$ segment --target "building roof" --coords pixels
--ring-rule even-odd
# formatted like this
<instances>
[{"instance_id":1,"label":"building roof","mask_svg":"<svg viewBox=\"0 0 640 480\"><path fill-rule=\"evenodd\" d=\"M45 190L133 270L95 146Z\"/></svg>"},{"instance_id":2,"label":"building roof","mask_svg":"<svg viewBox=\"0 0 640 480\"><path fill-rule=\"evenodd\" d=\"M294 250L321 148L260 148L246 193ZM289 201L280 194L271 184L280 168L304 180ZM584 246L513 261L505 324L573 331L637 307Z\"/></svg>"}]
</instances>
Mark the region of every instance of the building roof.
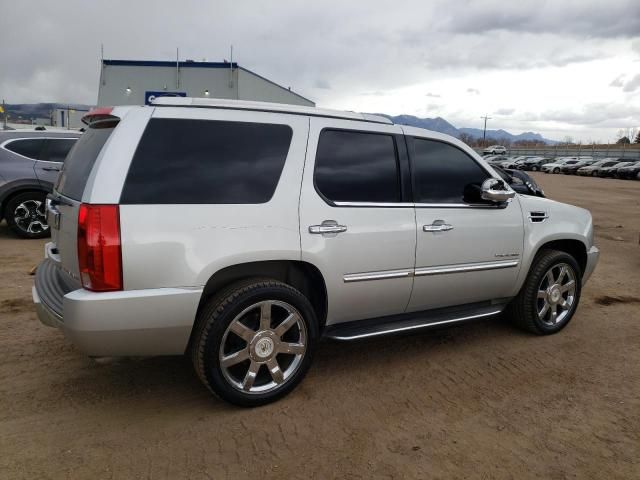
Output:
<instances>
[{"instance_id":1,"label":"building roof","mask_svg":"<svg viewBox=\"0 0 640 480\"><path fill-rule=\"evenodd\" d=\"M224 68L236 68L247 72L263 80L304 100L314 104L313 101L293 91L289 88L286 88L246 68L239 66L237 62L212 62L188 60L182 61L166 61L144 60L130 60L108 59L102 59L103 66L119 66L142 67L169 67L173 68L177 66L179 68L209 68L213 69Z\"/></svg>"},{"instance_id":2,"label":"building roof","mask_svg":"<svg viewBox=\"0 0 640 480\"><path fill-rule=\"evenodd\" d=\"M150 102L155 106L165 106L188 107L207 108L228 109L247 110L282 113L344 119L355 120L377 123L394 124L391 120L385 117L371 114L337 110L323 109L312 107L277 103L254 101L219 99L213 99L190 97L159 97Z\"/></svg>"}]
</instances>

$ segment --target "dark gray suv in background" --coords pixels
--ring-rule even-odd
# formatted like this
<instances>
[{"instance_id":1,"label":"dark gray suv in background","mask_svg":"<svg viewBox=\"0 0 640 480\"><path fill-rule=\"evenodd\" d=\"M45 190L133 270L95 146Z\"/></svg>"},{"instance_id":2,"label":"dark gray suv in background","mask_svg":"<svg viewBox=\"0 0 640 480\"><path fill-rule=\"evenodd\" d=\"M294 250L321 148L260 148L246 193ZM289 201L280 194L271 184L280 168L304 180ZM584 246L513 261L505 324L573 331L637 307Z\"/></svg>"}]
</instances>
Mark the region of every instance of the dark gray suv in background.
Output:
<instances>
[{"instance_id":1,"label":"dark gray suv in background","mask_svg":"<svg viewBox=\"0 0 640 480\"><path fill-rule=\"evenodd\" d=\"M81 134L80 132L55 130L25 130L0 131L0 221L4 218L15 233L24 238L41 238L50 235L46 219L45 197L52 189L65 158Z\"/></svg>"}]
</instances>

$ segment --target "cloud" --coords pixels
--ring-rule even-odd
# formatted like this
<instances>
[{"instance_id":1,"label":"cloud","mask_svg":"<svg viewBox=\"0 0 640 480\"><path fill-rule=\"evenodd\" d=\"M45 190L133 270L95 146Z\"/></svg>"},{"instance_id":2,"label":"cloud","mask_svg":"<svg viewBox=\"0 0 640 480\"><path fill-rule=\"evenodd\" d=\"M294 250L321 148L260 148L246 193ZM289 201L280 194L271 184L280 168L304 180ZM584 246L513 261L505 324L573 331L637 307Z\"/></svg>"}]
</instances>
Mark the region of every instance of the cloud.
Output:
<instances>
[{"instance_id":1,"label":"cloud","mask_svg":"<svg viewBox=\"0 0 640 480\"><path fill-rule=\"evenodd\" d=\"M515 112L515 109L513 108L502 108L497 110L493 113L496 115L502 115L506 116L511 115Z\"/></svg>"},{"instance_id":2,"label":"cloud","mask_svg":"<svg viewBox=\"0 0 640 480\"><path fill-rule=\"evenodd\" d=\"M467 88L466 92L475 95L479 95L481 91L475 88Z\"/></svg>"},{"instance_id":3,"label":"cloud","mask_svg":"<svg viewBox=\"0 0 640 480\"><path fill-rule=\"evenodd\" d=\"M323 79L319 79L315 81L314 87L318 89L331 90L331 86L329 82Z\"/></svg>"},{"instance_id":4,"label":"cloud","mask_svg":"<svg viewBox=\"0 0 640 480\"><path fill-rule=\"evenodd\" d=\"M425 95L426 97L437 98L441 98L441 96L440 94L436 94L429 92L428 91Z\"/></svg>"},{"instance_id":5,"label":"cloud","mask_svg":"<svg viewBox=\"0 0 640 480\"><path fill-rule=\"evenodd\" d=\"M627 38L637 36L640 31L640 3L632 0L613 0L606 2L573 0L558 2L546 2L542 5L534 1L505 2L500 0L482 2L478 1L469 3L455 15L445 16L442 27L453 32L482 33L493 31L509 31L521 33L540 33L563 32L570 35L586 35L599 38Z\"/></svg>"},{"instance_id":6,"label":"cloud","mask_svg":"<svg viewBox=\"0 0 640 480\"><path fill-rule=\"evenodd\" d=\"M640 88L640 74L636 74L632 79L625 83L623 90L625 92L632 92L639 88Z\"/></svg>"},{"instance_id":7,"label":"cloud","mask_svg":"<svg viewBox=\"0 0 640 480\"><path fill-rule=\"evenodd\" d=\"M623 85L624 74L622 74L618 76L609 84L609 86L618 87L622 87Z\"/></svg>"},{"instance_id":8,"label":"cloud","mask_svg":"<svg viewBox=\"0 0 640 480\"><path fill-rule=\"evenodd\" d=\"M531 120L543 121L550 122L550 121L576 125L594 125L609 126L613 127L621 125L636 125L640 124L640 106L633 105L629 103L590 103L577 110L550 110L544 111L536 115Z\"/></svg>"}]
</instances>

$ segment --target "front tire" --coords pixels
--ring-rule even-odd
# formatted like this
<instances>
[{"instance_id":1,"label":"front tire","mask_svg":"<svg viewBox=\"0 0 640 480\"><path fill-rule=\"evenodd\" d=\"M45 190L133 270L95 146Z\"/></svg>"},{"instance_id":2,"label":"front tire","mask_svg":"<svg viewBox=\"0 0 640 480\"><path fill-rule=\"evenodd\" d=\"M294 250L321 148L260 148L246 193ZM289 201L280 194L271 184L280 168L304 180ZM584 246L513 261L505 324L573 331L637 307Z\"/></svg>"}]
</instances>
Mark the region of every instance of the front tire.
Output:
<instances>
[{"instance_id":1,"label":"front tire","mask_svg":"<svg viewBox=\"0 0 640 480\"><path fill-rule=\"evenodd\" d=\"M581 270L573 256L561 251L549 249L542 251L535 257L527 278L521 290L509 307L509 313L514 323L521 328L538 335L545 335L557 333L567 325L574 314L579 302L581 290Z\"/></svg>"},{"instance_id":2,"label":"front tire","mask_svg":"<svg viewBox=\"0 0 640 480\"><path fill-rule=\"evenodd\" d=\"M552 173L555 174L559 174L560 170L559 168L554 168Z\"/></svg>"},{"instance_id":3,"label":"front tire","mask_svg":"<svg viewBox=\"0 0 640 480\"><path fill-rule=\"evenodd\" d=\"M253 407L270 403L288 394L303 378L310 367L318 336L318 325L314 310L307 298L296 289L284 283L268 279L250 279L232 285L208 301L198 316L191 345L191 356L196 373L207 388L222 399L239 406Z\"/></svg>"},{"instance_id":4,"label":"front tire","mask_svg":"<svg viewBox=\"0 0 640 480\"><path fill-rule=\"evenodd\" d=\"M10 199L5 208L4 216L9 226L19 237L32 239L44 238L50 235L50 232L46 217L46 194L43 192L33 191L31 192L24 192L17 195Z\"/></svg>"}]
</instances>

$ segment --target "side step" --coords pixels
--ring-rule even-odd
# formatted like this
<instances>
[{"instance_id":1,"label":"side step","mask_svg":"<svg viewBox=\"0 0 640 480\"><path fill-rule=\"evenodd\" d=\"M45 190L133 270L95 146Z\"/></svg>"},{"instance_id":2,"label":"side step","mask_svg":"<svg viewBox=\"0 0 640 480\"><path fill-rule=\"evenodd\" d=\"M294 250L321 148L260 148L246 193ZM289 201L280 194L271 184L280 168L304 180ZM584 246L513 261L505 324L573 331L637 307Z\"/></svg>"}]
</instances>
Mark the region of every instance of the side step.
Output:
<instances>
[{"instance_id":1,"label":"side step","mask_svg":"<svg viewBox=\"0 0 640 480\"><path fill-rule=\"evenodd\" d=\"M347 322L326 327L323 337L339 341L351 341L385 335L396 334L418 330L441 327L456 323L482 319L500 314L505 308L505 304L493 304L487 303L470 305L462 307L446 308L421 312L377 318L369 320Z\"/></svg>"}]
</instances>

